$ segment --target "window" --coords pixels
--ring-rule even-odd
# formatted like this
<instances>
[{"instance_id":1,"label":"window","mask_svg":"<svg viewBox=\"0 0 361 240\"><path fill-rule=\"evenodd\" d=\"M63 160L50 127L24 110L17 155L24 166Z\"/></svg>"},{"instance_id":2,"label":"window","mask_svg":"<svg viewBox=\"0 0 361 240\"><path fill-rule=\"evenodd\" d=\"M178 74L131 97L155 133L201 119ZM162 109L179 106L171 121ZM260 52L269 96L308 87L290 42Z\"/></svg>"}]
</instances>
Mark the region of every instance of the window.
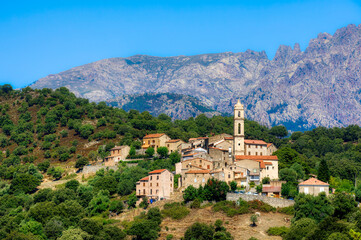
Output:
<instances>
[{"instance_id":1,"label":"window","mask_svg":"<svg viewBox=\"0 0 361 240\"><path fill-rule=\"evenodd\" d=\"M258 153L258 152L256 152L255 154L257 157Z\"/></svg>"},{"instance_id":2,"label":"window","mask_svg":"<svg viewBox=\"0 0 361 240\"><path fill-rule=\"evenodd\" d=\"M157 195L159 191L160 190L156 190Z\"/></svg>"},{"instance_id":3,"label":"window","mask_svg":"<svg viewBox=\"0 0 361 240\"><path fill-rule=\"evenodd\" d=\"M255 145L256 150L258 147L258 145Z\"/></svg>"},{"instance_id":4,"label":"window","mask_svg":"<svg viewBox=\"0 0 361 240\"><path fill-rule=\"evenodd\" d=\"M170 187L172 187L172 184L170 184Z\"/></svg>"},{"instance_id":5,"label":"window","mask_svg":"<svg viewBox=\"0 0 361 240\"><path fill-rule=\"evenodd\" d=\"M145 183L143 183L143 187L145 187Z\"/></svg>"},{"instance_id":6,"label":"window","mask_svg":"<svg viewBox=\"0 0 361 240\"><path fill-rule=\"evenodd\" d=\"M170 177L170 181L172 181L172 177Z\"/></svg>"},{"instance_id":7,"label":"window","mask_svg":"<svg viewBox=\"0 0 361 240\"><path fill-rule=\"evenodd\" d=\"M231 178L230 174L228 174L228 178Z\"/></svg>"},{"instance_id":8,"label":"window","mask_svg":"<svg viewBox=\"0 0 361 240\"><path fill-rule=\"evenodd\" d=\"M239 110L238 113L238 117L242 116L241 115Z\"/></svg>"},{"instance_id":9,"label":"window","mask_svg":"<svg viewBox=\"0 0 361 240\"><path fill-rule=\"evenodd\" d=\"M239 122L238 127L238 134L241 134L241 124Z\"/></svg>"},{"instance_id":10,"label":"window","mask_svg":"<svg viewBox=\"0 0 361 240\"><path fill-rule=\"evenodd\" d=\"M269 166L267 166L267 170L269 170Z\"/></svg>"},{"instance_id":11,"label":"window","mask_svg":"<svg viewBox=\"0 0 361 240\"><path fill-rule=\"evenodd\" d=\"M307 194L309 193L308 188L309 187L305 187L304 189L304 193Z\"/></svg>"},{"instance_id":12,"label":"window","mask_svg":"<svg viewBox=\"0 0 361 240\"><path fill-rule=\"evenodd\" d=\"M152 183L150 183L150 187L152 187Z\"/></svg>"},{"instance_id":13,"label":"window","mask_svg":"<svg viewBox=\"0 0 361 240\"><path fill-rule=\"evenodd\" d=\"M157 183L156 185L158 188L159 184L159 183Z\"/></svg>"},{"instance_id":14,"label":"window","mask_svg":"<svg viewBox=\"0 0 361 240\"><path fill-rule=\"evenodd\" d=\"M152 194L152 189L150 189L150 194Z\"/></svg>"},{"instance_id":15,"label":"window","mask_svg":"<svg viewBox=\"0 0 361 240\"><path fill-rule=\"evenodd\" d=\"M197 181L196 177L194 180L195 184Z\"/></svg>"},{"instance_id":16,"label":"window","mask_svg":"<svg viewBox=\"0 0 361 240\"><path fill-rule=\"evenodd\" d=\"M148 144L150 144L150 140L148 140Z\"/></svg>"},{"instance_id":17,"label":"window","mask_svg":"<svg viewBox=\"0 0 361 240\"><path fill-rule=\"evenodd\" d=\"M257 173L257 169L253 169L253 172L256 173Z\"/></svg>"},{"instance_id":18,"label":"window","mask_svg":"<svg viewBox=\"0 0 361 240\"><path fill-rule=\"evenodd\" d=\"M320 192L324 192L324 190L325 192L324 187L320 187Z\"/></svg>"},{"instance_id":19,"label":"window","mask_svg":"<svg viewBox=\"0 0 361 240\"><path fill-rule=\"evenodd\" d=\"M157 176L157 180L159 180L159 176Z\"/></svg>"},{"instance_id":20,"label":"window","mask_svg":"<svg viewBox=\"0 0 361 240\"><path fill-rule=\"evenodd\" d=\"M207 165L207 169L210 169L210 165Z\"/></svg>"},{"instance_id":21,"label":"window","mask_svg":"<svg viewBox=\"0 0 361 240\"><path fill-rule=\"evenodd\" d=\"M145 189L143 189L143 194L145 194Z\"/></svg>"},{"instance_id":22,"label":"window","mask_svg":"<svg viewBox=\"0 0 361 240\"><path fill-rule=\"evenodd\" d=\"M155 140L152 140L152 143L155 143Z\"/></svg>"},{"instance_id":23,"label":"window","mask_svg":"<svg viewBox=\"0 0 361 240\"><path fill-rule=\"evenodd\" d=\"M141 191L141 190L137 191L139 192L139 196Z\"/></svg>"},{"instance_id":24,"label":"window","mask_svg":"<svg viewBox=\"0 0 361 240\"><path fill-rule=\"evenodd\" d=\"M232 167L230 167L230 170L232 170Z\"/></svg>"},{"instance_id":25,"label":"window","mask_svg":"<svg viewBox=\"0 0 361 240\"><path fill-rule=\"evenodd\" d=\"M151 175L150 180L152 180L152 176Z\"/></svg>"},{"instance_id":26,"label":"window","mask_svg":"<svg viewBox=\"0 0 361 240\"><path fill-rule=\"evenodd\" d=\"M200 163L202 163L202 160L200 160Z\"/></svg>"},{"instance_id":27,"label":"window","mask_svg":"<svg viewBox=\"0 0 361 240\"><path fill-rule=\"evenodd\" d=\"M169 148L169 144L167 144L168 149Z\"/></svg>"},{"instance_id":28,"label":"window","mask_svg":"<svg viewBox=\"0 0 361 240\"><path fill-rule=\"evenodd\" d=\"M261 151L260 155L262 156L263 154Z\"/></svg>"},{"instance_id":29,"label":"window","mask_svg":"<svg viewBox=\"0 0 361 240\"><path fill-rule=\"evenodd\" d=\"M251 155L250 151L249 153L248 151L248 155Z\"/></svg>"}]
</instances>

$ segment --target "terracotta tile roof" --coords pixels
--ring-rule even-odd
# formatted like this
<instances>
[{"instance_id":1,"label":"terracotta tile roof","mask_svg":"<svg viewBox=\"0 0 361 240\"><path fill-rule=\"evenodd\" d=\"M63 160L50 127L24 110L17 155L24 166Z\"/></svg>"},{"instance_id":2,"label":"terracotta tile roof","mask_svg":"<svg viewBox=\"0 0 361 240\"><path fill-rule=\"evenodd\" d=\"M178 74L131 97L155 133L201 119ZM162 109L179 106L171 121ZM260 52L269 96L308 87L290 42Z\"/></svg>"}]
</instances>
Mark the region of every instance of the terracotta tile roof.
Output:
<instances>
[{"instance_id":1,"label":"terracotta tile roof","mask_svg":"<svg viewBox=\"0 0 361 240\"><path fill-rule=\"evenodd\" d=\"M150 174L154 174L163 173L161 172L168 170L166 169L157 169L159 170L155 170L148 173Z\"/></svg>"},{"instance_id":2,"label":"terracotta tile roof","mask_svg":"<svg viewBox=\"0 0 361 240\"><path fill-rule=\"evenodd\" d=\"M139 180L142 181L148 181L149 180L149 176L145 177Z\"/></svg>"},{"instance_id":3,"label":"terracotta tile roof","mask_svg":"<svg viewBox=\"0 0 361 240\"><path fill-rule=\"evenodd\" d=\"M157 133L155 134L150 134L143 137L143 139L150 138L157 138L162 136L166 134L162 133Z\"/></svg>"},{"instance_id":4,"label":"terracotta tile roof","mask_svg":"<svg viewBox=\"0 0 361 240\"><path fill-rule=\"evenodd\" d=\"M314 186L329 186L329 184L319 180L315 178L311 178L299 184L299 186L311 186L309 185Z\"/></svg>"},{"instance_id":5,"label":"terracotta tile roof","mask_svg":"<svg viewBox=\"0 0 361 240\"><path fill-rule=\"evenodd\" d=\"M199 137L197 138L189 138L189 141L193 141L197 140L208 139L208 137Z\"/></svg>"},{"instance_id":6,"label":"terracotta tile roof","mask_svg":"<svg viewBox=\"0 0 361 240\"><path fill-rule=\"evenodd\" d=\"M272 144L273 143L267 143L267 148L269 148Z\"/></svg>"},{"instance_id":7,"label":"terracotta tile roof","mask_svg":"<svg viewBox=\"0 0 361 240\"><path fill-rule=\"evenodd\" d=\"M272 192L270 193L275 192L281 192L281 186L265 186L262 188L262 192Z\"/></svg>"},{"instance_id":8,"label":"terracotta tile roof","mask_svg":"<svg viewBox=\"0 0 361 240\"><path fill-rule=\"evenodd\" d=\"M235 156L236 158L236 160L278 160L277 156L273 155L269 156L260 156L256 155L258 156L252 155L239 155Z\"/></svg>"},{"instance_id":9,"label":"terracotta tile roof","mask_svg":"<svg viewBox=\"0 0 361 240\"><path fill-rule=\"evenodd\" d=\"M219 169L215 170L212 170L211 173L216 173L223 172L223 170Z\"/></svg>"},{"instance_id":10,"label":"terracotta tile roof","mask_svg":"<svg viewBox=\"0 0 361 240\"><path fill-rule=\"evenodd\" d=\"M166 142L167 143L175 143L183 140L179 139L173 139Z\"/></svg>"},{"instance_id":11,"label":"terracotta tile roof","mask_svg":"<svg viewBox=\"0 0 361 240\"><path fill-rule=\"evenodd\" d=\"M265 162L264 161L265 165L272 165L272 163L270 162Z\"/></svg>"},{"instance_id":12,"label":"terracotta tile roof","mask_svg":"<svg viewBox=\"0 0 361 240\"><path fill-rule=\"evenodd\" d=\"M263 160L255 160L260 163L260 168L264 168L262 169L266 168L265 164Z\"/></svg>"},{"instance_id":13,"label":"terracotta tile roof","mask_svg":"<svg viewBox=\"0 0 361 240\"><path fill-rule=\"evenodd\" d=\"M225 140L233 140L235 138L231 137L224 137Z\"/></svg>"},{"instance_id":14,"label":"terracotta tile roof","mask_svg":"<svg viewBox=\"0 0 361 240\"><path fill-rule=\"evenodd\" d=\"M185 173L187 174L205 174L210 173L210 170L190 170Z\"/></svg>"},{"instance_id":15,"label":"terracotta tile roof","mask_svg":"<svg viewBox=\"0 0 361 240\"><path fill-rule=\"evenodd\" d=\"M227 149L223 149L215 147L209 147L210 149L221 150L219 151L224 151L228 152L228 150Z\"/></svg>"},{"instance_id":16,"label":"terracotta tile roof","mask_svg":"<svg viewBox=\"0 0 361 240\"><path fill-rule=\"evenodd\" d=\"M267 145L267 143L262 140L251 140L245 139L244 142L246 144L262 145Z\"/></svg>"},{"instance_id":17,"label":"terracotta tile roof","mask_svg":"<svg viewBox=\"0 0 361 240\"><path fill-rule=\"evenodd\" d=\"M183 155L183 157L196 155L196 154L200 154L198 153L191 153Z\"/></svg>"}]
</instances>

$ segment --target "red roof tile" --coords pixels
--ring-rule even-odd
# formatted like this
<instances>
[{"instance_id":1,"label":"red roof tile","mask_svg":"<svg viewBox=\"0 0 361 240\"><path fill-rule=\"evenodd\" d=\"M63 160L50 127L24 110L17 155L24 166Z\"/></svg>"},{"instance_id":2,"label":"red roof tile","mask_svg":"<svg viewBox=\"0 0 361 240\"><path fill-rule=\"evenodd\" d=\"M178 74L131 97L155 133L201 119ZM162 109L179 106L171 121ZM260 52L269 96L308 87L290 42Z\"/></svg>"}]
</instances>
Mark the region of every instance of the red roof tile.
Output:
<instances>
[{"instance_id":1,"label":"red roof tile","mask_svg":"<svg viewBox=\"0 0 361 240\"><path fill-rule=\"evenodd\" d=\"M239 155L235 156L236 158L236 160L278 160L277 156L273 155L269 156L260 156L256 155L258 156L252 155Z\"/></svg>"},{"instance_id":2,"label":"red roof tile","mask_svg":"<svg viewBox=\"0 0 361 240\"><path fill-rule=\"evenodd\" d=\"M264 161L265 165L272 165L272 163L270 162L265 162Z\"/></svg>"},{"instance_id":3,"label":"red roof tile","mask_svg":"<svg viewBox=\"0 0 361 240\"><path fill-rule=\"evenodd\" d=\"M269 148L272 144L273 143L267 143L267 148Z\"/></svg>"},{"instance_id":4,"label":"red roof tile","mask_svg":"<svg viewBox=\"0 0 361 240\"><path fill-rule=\"evenodd\" d=\"M148 173L150 174L154 174L163 173L161 172L168 170L166 169L157 169L159 170L155 170Z\"/></svg>"},{"instance_id":5,"label":"red roof tile","mask_svg":"<svg viewBox=\"0 0 361 240\"><path fill-rule=\"evenodd\" d=\"M157 133L155 134L150 134L143 137L143 139L150 138L157 138L162 136L166 134L162 133Z\"/></svg>"},{"instance_id":6,"label":"red roof tile","mask_svg":"<svg viewBox=\"0 0 361 240\"><path fill-rule=\"evenodd\" d=\"M260 163L260 168L264 168L262 169L266 168L265 165L264 161L262 160L255 160Z\"/></svg>"},{"instance_id":7,"label":"red roof tile","mask_svg":"<svg viewBox=\"0 0 361 240\"><path fill-rule=\"evenodd\" d=\"M262 140L251 140L245 139L244 142L246 144L262 145L267 145L267 143Z\"/></svg>"},{"instance_id":8,"label":"red roof tile","mask_svg":"<svg viewBox=\"0 0 361 240\"><path fill-rule=\"evenodd\" d=\"M145 177L139 180L142 181L148 181L149 180L149 176Z\"/></svg>"},{"instance_id":9,"label":"red roof tile","mask_svg":"<svg viewBox=\"0 0 361 240\"><path fill-rule=\"evenodd\" d=\"M206 161L212 163L212 161L202 158L190 158L192 159L188 159L181 162L183 162L192 161L198 159L202 159L200 160Z\"/></svg>"},{"instance_id":10,"label":"red roof tile","mask_svg":"<svg viewBox=\"0 0 361 240\"><path fill-rule=\"evenodd\" d=\"M329 184L319 180L315 178L311 178L299 184L299 186L310 186L308 185L315 186L329 186Z\"/></svg>"},{"instance_id":11,"label":"red roof tile","mask_svg":"<svg viewBox=\"0 0 361 240\"><path fill-rule=\"evenodd\" d=\"M224 137L225 140L233 140L235 138L231 137Z\"/></svg>"},{"instance_id":12,"label":"red roof tile","mask_svg":"<svg viewBox=\"0 0 361 240\"><path fill-rule=\"evenodd\" d=\"M205 174L210 173L210 170L190 170L185 173L187 174Z\"/></svg>"},{"instance_id":13,"label":"red roof tile","mask_svg":"<svg viewBox=\"0 0 361 240\"><path fill-rule=\"evenodd\" d=\"M262 188L262 192L281 192L281 186L265 186Z\"/></svg>"}]
</instances>

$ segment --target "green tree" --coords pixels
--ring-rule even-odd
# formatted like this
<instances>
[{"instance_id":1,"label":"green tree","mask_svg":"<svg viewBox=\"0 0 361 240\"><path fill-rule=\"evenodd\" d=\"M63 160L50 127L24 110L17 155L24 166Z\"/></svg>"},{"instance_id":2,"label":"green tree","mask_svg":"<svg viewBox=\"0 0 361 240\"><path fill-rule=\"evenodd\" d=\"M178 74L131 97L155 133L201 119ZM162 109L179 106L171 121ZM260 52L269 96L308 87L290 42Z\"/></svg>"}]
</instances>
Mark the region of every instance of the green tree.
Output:
<instances>
[{"instance_id":1,"label":"green tree","mask_svg":"<svg viewBox=\"0 0 361 240\"><path fill-rule=\"evenodd\" d=\"M184 238L186 240L200 239L201 240L213 240L214 230L212 227L206 224L202 223L196 222L187 229L185 233Z\"/></svg>"},{"instance_id":2,"label":"green tree","mask_svg":"<svg viewBox=\"0 0 361 240\"><path fill-rule=\"evenodd\" d=\"M279 138L282 138L287 136L288 135L288 131L287 131L286 127L279 125L281 126L275 126L271 128L269 132L270 134L275 136Z\"/></svg>"},{"instance_id":3,"label":"green tree","mask_svg":"<svg viewBox=\"0 0 361 240\"><path fill-rule=\"evenodd\" d=\"M283 181L292 182L297 182L297 173L294 169L290 168L284 168L279 171L279 179Z\"/></svg>"},{"instance_id":4,"label":"green tree","mask_svg":"<svg viewBox=\"0 0 361 240\"><path fill-rule=\"evenodd\" d=\"M235 181L231 181L230 184L231 191L234 192L237 190L237 182Z\"/></svg>"},{"instance_id":5,"label":"green tree","mask_svg":"<svg viewBox=\"0 0 361 240\"><path fill-rule=\"evenodd\" d=\"M61 237L57 239L62 240L84 240L91 239L91 235L90 235L84 231L79 228L73 228L75 229L70 229L66 230L63 232Z\"/></svg>"},{"instance_id":6,"label":"green tree","mask_svg":"<svg viewBox=\"0 0 361 240\"><path fill-rule=\"evenodd\" d=\"M135 193L131 193L133 194L129 195L127 203L128 203L128 208L134 208L136 204L137 200L137 198Z\"/></svg>"},{"instance_id":7,"label":"green tree","mask_svg":"<svg viewBox=\"0 0 361 240\"><path fill-rule=\"evenodd\" d=\"M10 187L10 189L12 192L21 191L25 193L31 193L35 191L40 184L41 182L38 178L32 175L28 174L17 174L15 178L12 181Z\"/></svg>"},{"instance_id":8,"label":"green tree","mask_svg":"<svg viewBox=\"0 0 361 240\"><path fill-rule=\"evenodd\" d=\"M72 180L71 180L67 182L66 181L65 187L70 189L74 191L76 191L80 184L79 181L78 181L74 179Z\"/></svg>"},{"instance_id":9,"label":"green tree","mask_svg":"<svg viewBox=\"0 0 361 240\"><path fill-rule=\"evenodd\" d=\"M91 216L93 216L101 213L107 210L109 206L110 202L109 196L109 192L105 190L100 190L97 195L93 197L93 198L89 203L88 210Z\"/></svg>"},{"instance_id":10,"label":"green tree","mask_svg":"<svg viewBox=\"0 0 361 240\"><path fill-rule=\"evenodd\" d=\"M49 239L54 239L54 240L61 236L62 233L64 229L63 223L60 218L53 218L51 219L45 224L44 229L45 234L48 238Z\"/></svg>"},{"instance_id":11,"label":"green tree","mask_svg":"<svg viewBox=\"0 0 361 240\"><path fill-rule=\"evenodd\" d=\"M166 158L168 155L168 148L166 147L158 147L157 150L157 152L161 158Z\"/></svg>"},{"instance_id":12,"label":"green tree","mask_svg":"<svg viewBox=\"0 0 361 240\"><path fill-rule=\"evenodd\" d=\"M195 200L197 197L197 190L193 185L189 185L185 190L183 196L185 202L187 202Z\"/></svg>"},{"instance_id":13,"label":"green tree","mask_svg":"<svg viewBox=\"0 0 361 240\"><path fill-rule=\"evenodd\" d=\"M179 152L175 151L173 152L169 155L169 159L170 158L172 165L173 165L179 162L180 162L181 158L181 154L180 156Z\"/></svg>"},{"instance_id":14,"label":"green tree","mask_svg":"<svg viewBox=\"0 0 361 240\"><path fill-rule=\"evenodd\" d=\"M288 232L284 238L287 240L301 240L309 233L316 228L317 224L315 220L310 218L301 218L293 223L291 226L290 231Z\"/></svg>"},{"instance_id":15,"label":"green tree","mask_svg":"<svg viewBox=\"0 0 361 240\"><path fill-rule=\"evenodd\" d=\"M331 216L334 212L334 208L324 192L323 192L318 195L319 196L314 196L307 194L308 195L303 194L299 194L295 199L294 209L295 209L294 221L297 221L298 219L305 218L310 218L315 220L319 222L323 219L328 216Z\"/></svg>"},{"instance_id":16,"label":"green tree","mask_svg":"<svg viewBox=\"0 0 361 240\"><path fill-rule=\"evenodd\" d=\"M330 178L330 174L329 169L327 163L325 159L322 159L319 166L318 171L318 173L317 178L322 181L324 182L328 182Z\"/></svg>"},{"instance_id":17,"label":"green tree","mask_svg":"<svg viewBox=\"0 0 361 240\"><path fill-rule=\"evenodd\" d=\"M264 177L262 180L262 184L270 184L270 178L268 177Z\"/></svg>"},{"instance_id":18,"label":"green tree","mask_svg":"<svg viewBox=\"0 0 361 240\"><path fill-rule=\"evenodd\" d=\"M334 208L335 209L334 212L333 216L338 218L341 219L345 218L346 215L353 212L355 209L356 211L357 203L352 195L347 194L338 192L333 197L331 201L332 205Z\"/></svg>"},{"instance_id":19,"label":"green tree","mask_svg":"<svg viewBox=\"0 0 361 240\"><path fill-rule=\"evenodd\" d=\"M80 136L85 139L87 139L92 133L93 135L94 130L94 126L93 126L89 124L84 124L86 125L82 125L79 129Z\"/></svg>"},{"instance_id":20,"label":"green tree","mask_svg":"<svg viewBox=\"0 0 361 240\"><path fill-rule=\"evenodd\" d=\"M85 157L81 157L77 159L75 166L75 168L82 169L88 164L89 164L89 160Z\"/></svg>"},{"instance_id":21,"label":"green tree","mask_svg":"<svg viewBox=\"0 0 361 240\"><path fill-rule=\"evenodd\" d=\"M136 155L136 151L135 147L131 147L129 152L129 156L131 156L131 157Z\"/></svg>"},{"instance_id":22,"label":"green tree","mask_svg":"<svg viewBox=\"0 0 361 240\"><path fill-rule=\"evenodd\" d=\"M251 215L250 219L252 223L252 226L257 226L256 223L258 220L258 216L256 214L252 214L254 215Z\"/></svg>"},{"instance_id":23,"label":"green tree","mask_svg":"<svg viewBox=\"0 0 361 240\"><path fill-rule=\"evenodd\" d=\"M47 173L47 171L50 166L50 161L46 160L47 161L44 161L38 164L37 166L39 170L45 173L46 171Z\"/></svg>"},{"instance_id":24,"label":"green tree","mask_svg":"<svg viewBox=\"0 0 361 240\"><path fill-rule=\"evenodd\" d=\"M154 154L155 153L154 148L150 147L145 151L145 152L148 157L152 157Z\"/></svg>"}]
</instances>

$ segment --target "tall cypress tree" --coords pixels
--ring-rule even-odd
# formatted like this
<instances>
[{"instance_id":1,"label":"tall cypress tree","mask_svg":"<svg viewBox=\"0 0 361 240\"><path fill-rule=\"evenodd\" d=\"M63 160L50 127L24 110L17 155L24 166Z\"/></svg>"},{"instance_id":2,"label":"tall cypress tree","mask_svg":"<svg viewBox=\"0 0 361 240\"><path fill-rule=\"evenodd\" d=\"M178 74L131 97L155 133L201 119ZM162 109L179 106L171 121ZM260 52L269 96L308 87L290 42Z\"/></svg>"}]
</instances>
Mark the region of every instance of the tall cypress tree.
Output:
<instances>
[{"instance_id":1,"label":"tall cypress tree","mask_svg":"<svg viewBox=\"0 0 361 240\"><path fill-rule=\"evenodd\" d=\"M330 178L330 174L329 169L327 163L325 159L322 159L319 166L318 170L318 174L317 178L322 181L324 182L328 182Z\"/></svg>"}]
</instances>

